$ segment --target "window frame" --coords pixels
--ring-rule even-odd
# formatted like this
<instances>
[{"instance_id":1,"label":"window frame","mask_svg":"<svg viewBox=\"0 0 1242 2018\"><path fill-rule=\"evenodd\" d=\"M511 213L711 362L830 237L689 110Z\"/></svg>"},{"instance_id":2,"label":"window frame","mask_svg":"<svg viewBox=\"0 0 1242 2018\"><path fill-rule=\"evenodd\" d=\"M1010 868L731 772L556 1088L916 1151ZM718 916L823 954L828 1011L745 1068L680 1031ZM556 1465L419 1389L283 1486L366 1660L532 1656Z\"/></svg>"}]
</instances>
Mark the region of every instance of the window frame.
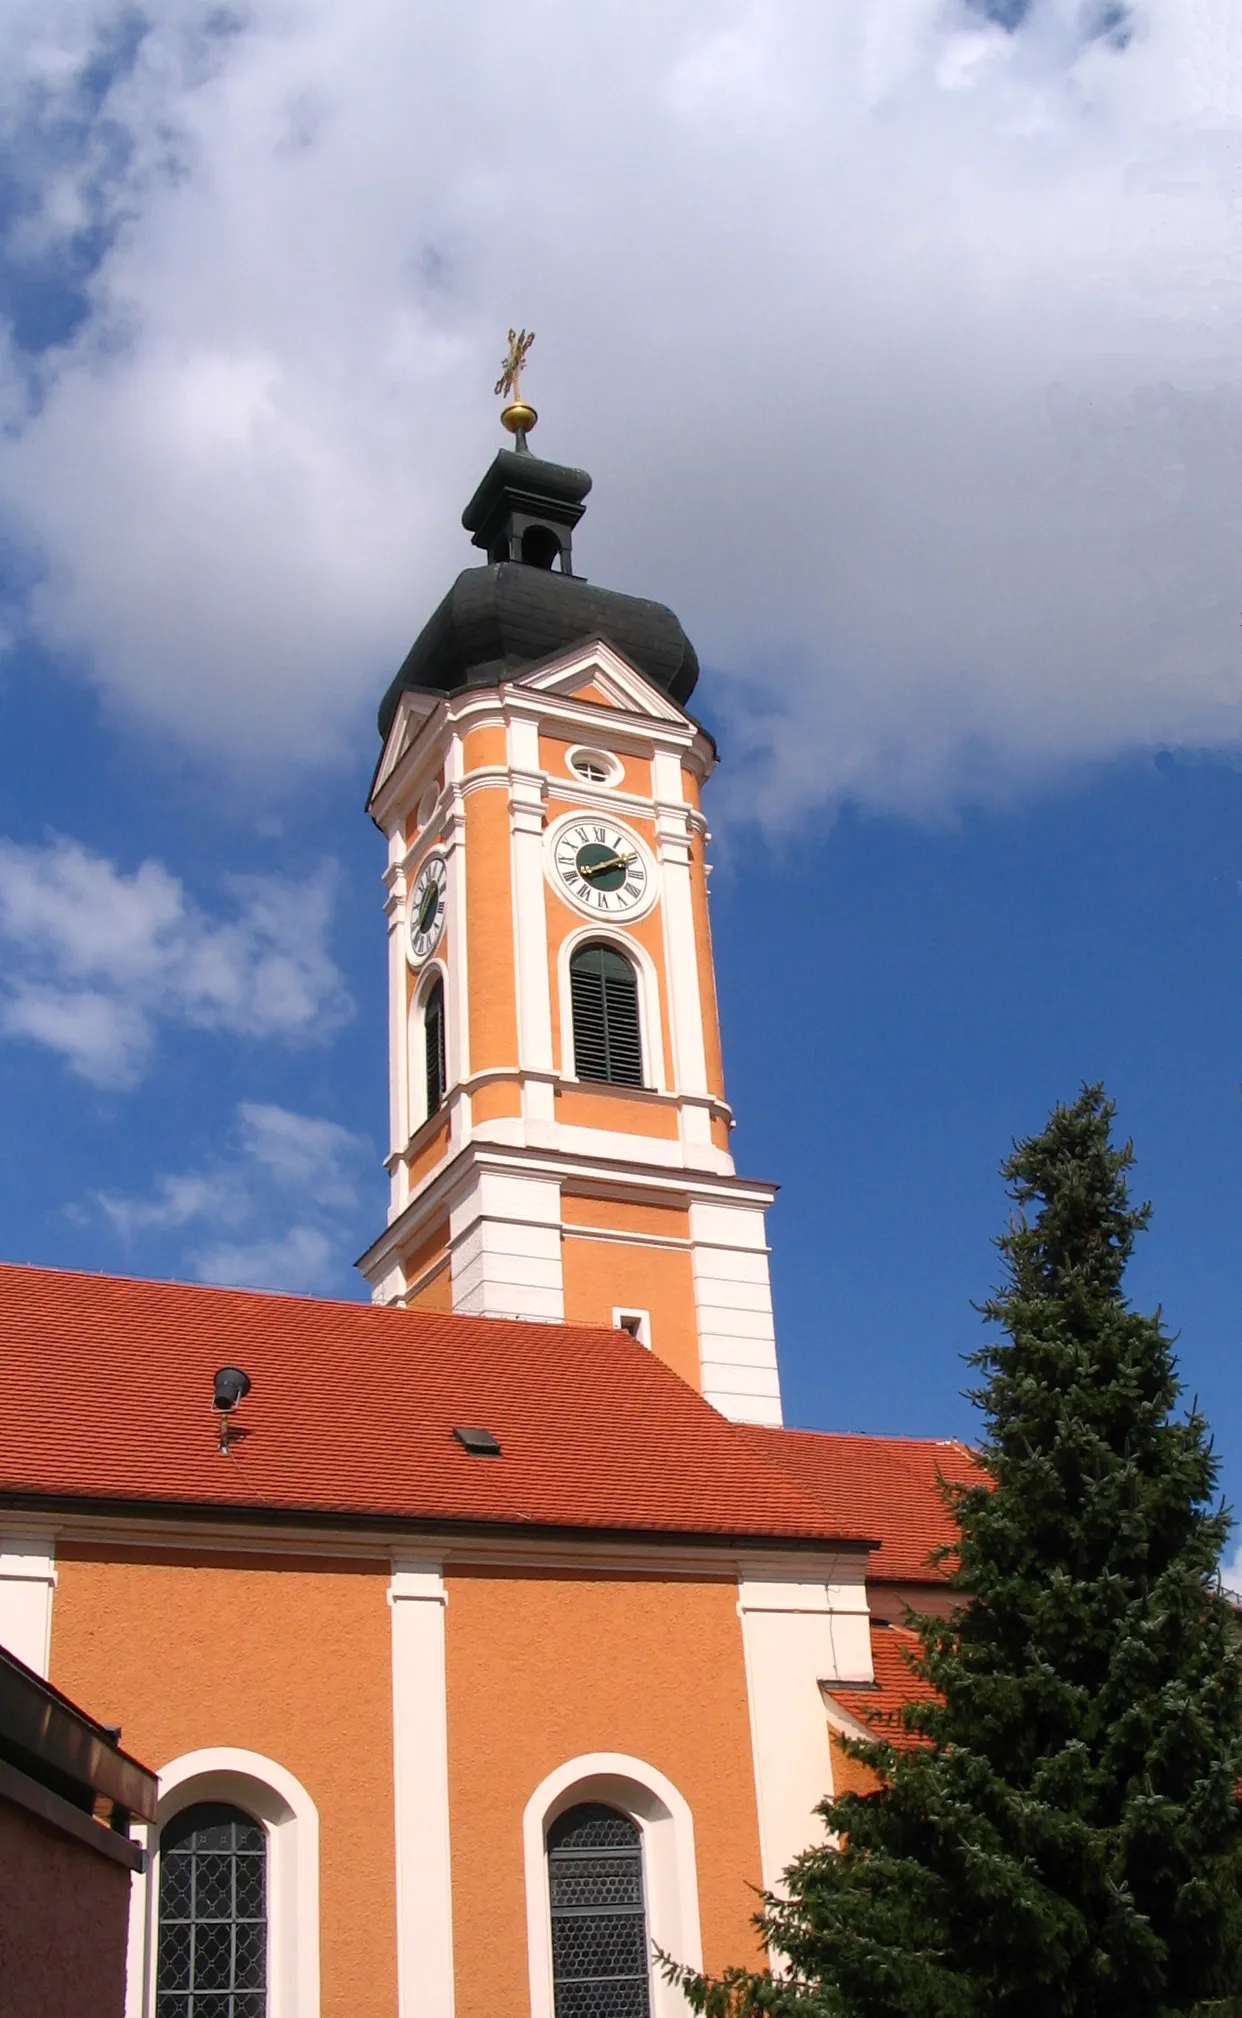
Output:
<instances>
[{"instance_id":1,"label":"window frame","mask_svg":"<svg viewBox=\"0 0 1242 2018\"><path fill-rule=\"evenodd\" d=\"M647 1071L643 1039L640 978L632 960L614 944L594 939L578 946L569 963L571 1025L573 1029L574 1075L581 1084L613 1086L631 1091L646 1090ZM597 1073L584 1072L581 1063L575 980L579 980L593 989L598 988L598 1012L599 1061L606 1069ZM630 1049L627 993L631 987L635 1021L632 1034L636 1040L637 1060L625 1056ZM637 1063L638 1078L614 1076L619 1065ZM598 971L577 972L582 962L593 961L592 956L598 956ZM610 980L616 988L615 1019L609 1015ZM585 1024L581 1034L585 1043L590 1036ZM607 972L607 961L611 961L614 973ZM627 1009L624 1019L619 1012L623 1005Z\"/></svg>"},{"instance_id":2,"label":"window frame","mask_svg":"<svg viewBox=\"0 0 1242 2018\"><path fill-rule=\"evenodd\" d=\"M641 1832L648 1942L677 1956L693 1969L703 1968L693 1821L688 1803L668 1779L648 1763L628 1755L599 1753L578 1756L550 1773L529 1798L523 1818L531 2018L555 2018L551 1925L551 1903L546 1840L548 1829L566 1810L588 1801L599 1801L624 1813ZM677 1986L667 1984L653 1962L649 1976L650 2018L685 2018L685 1999Z\"/></svg>"},{"instance_id":3,"label":"window frame","mask_svg":"<svg viewBox=\"0 0 1242 2018\"><path fill-rule=\"evenodd\" d=\"M219 1746L180 1756L160 1770L157 1812L153 1823L131 1825L131 1835L147 1849L146 1872L134 1874L131 1887L125 2018L155 2018L161 1831L178 1813L201 1802L224 1802L245 1812L264 1828L267 1839L268 1929L267 2018L318 2018L320 2003L319 1940L319 1826L316 1806L302 1784L276 1761L236 1748Z\"/></svg>"},{"instance_id":4,"label":"window frame","mask_svg":"<svg viewBox=\"0 0 1242 2018\"><path fill-rule=\"evenodd\" d=\"M655 963L639 941L600 922L584 924L564 936L558 948L557 974L560 1032L560 1076L563 1081L583 1089L638 1097L667 1091L662 1026L660 985ZM638 982L638 1007L644 1081L641 1087L578 1077L576 1070L570 966L576 950L588 944L607 944L631 962Z\"/></svg>"},{"instance_id":5,"label":"window frame","mask_svg":"<svg viewBox=\"0 0 1242 2018\"><path fill-rule=\"evenodd\" d=\"M422 1002L423 1047L424 1057L424 1098L425 1118L429 1120L442 1112L446 1104L448 1088L447 1053L447 993L443 974L438 972L424 992ZM434 1108L431 1101L432 1080L431 1063L431 1034L430 1017L432 1004L438 994L438 1056L436 1060L438 1085L438 1096Z\"/></svg>"},{"instance_id":6,"label":"window frame","mask_svg":"<svg viewBox=\"0 0 1242 2018\"><path fill-rule=\"evenodd\" d=\"M453 1084L453 1047L449 1024L449 982L447 969L442 960L432 956L419 973L416 985L410 996L407 1015L406 1060L407 1140L412 1139L432 1118L443 1118L448 1111L450 1090ZM438 979L444 989L443 1030L444 1070L444 1096L435 1117L427 1111L425 1009Z\"/></svg>"},{"instance_id":7,"label":"window frame","mask_svg":"<svg viewBox=\"0 0 1242 2018\"><path fill-rule=\"evenodd\" d=\"M563 1985L568 1992L572 1985L627 1984L643 1992L641 2018L651 2018L652 1962L643 1835L640 1827L625 1810L595 1800L562 1809L545 1831L545 1855L548 1871L553 1959L553 1997ZM620 1900L601 1895L584 1903L580 1896L576 1904L556 1903L557 1875L572 1885L575 1869L623 1857L637 1883L637 1897ZM596 1819L606 1816L628 1834L629 1840L623 1844L568 1847L551 1839L560 1824L575 1817ZM641 1965L627 1970L608 1935L622 1922L628 1922L632 1933L636 1922L641 1934ZM557 1923L567 1933L578 1932L577 1951L562 1977L557 1975ZM611 1946L612 1968L607 1967L605 1958ZM584 1928L589 1928L585 1944L581 1938Z\"/></svg>"},{"instance_id":8,"label":"window frame","mask_svg":"<svg viewBox=\"0 0 1242 2018\"><path fill-rule=\"evenodd\" d=\"M245 1999L259 1995L266 2015L269 2000L270 1950L269 1878L270 1833L262 1821L237 1803L193 1803L169 1816L159 1832L158 1938L154 1960L157 2004L164 1998L182 2001L188 2014L201 1991L195 1981L200 1941L207 1929L231 1929L227 1994ZM195 1860L204 1856L217 1860L223 1855L261 1864L260 1910L239 1911L239 1887L245 1865L233 1871L229 1886L230 1911L203 1914L197 1885L191 1877L183 1911L172 1910L166 1921L164 1892L169 1858L185 1851L185 1843L167 1847L166 1838L179 1822L197 1816L198 1828L240 1824L252 1840L225 1852L190 1848L188 1854ZM170 1926L185 1929L184 1963L189 1977L184 1988L161 1981L165 1936ZM242 1929L261 1930L262 1981L237 1984L238 1949L247 1946Z\"/></svg>"}]
</instances>

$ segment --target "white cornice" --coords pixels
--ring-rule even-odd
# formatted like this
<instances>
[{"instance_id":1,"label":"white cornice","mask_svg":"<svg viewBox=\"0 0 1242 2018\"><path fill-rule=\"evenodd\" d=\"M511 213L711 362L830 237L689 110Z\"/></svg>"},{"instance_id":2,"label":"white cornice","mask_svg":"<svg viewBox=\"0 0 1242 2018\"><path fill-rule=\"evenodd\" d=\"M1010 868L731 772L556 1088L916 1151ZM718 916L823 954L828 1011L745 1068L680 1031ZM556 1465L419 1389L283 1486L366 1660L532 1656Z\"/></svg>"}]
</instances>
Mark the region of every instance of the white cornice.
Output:
<instances>
[{"instance_id":1,"label":"white cornice","mask_svg":"<svg viewBox=\"0 0 1242 2018\"><path fill-rule=\"evenodd\" d=\"M631 739L637 754L655 745L690 757L702 782L716 762L713 746L702 728L602 638L549 659L494 687L465 688L449 697L410 689L402 694L377 769L367 808L378 825L385 826L421 780L422 759L429 756L447 727L463 733L472 726L501 725L514 716L597 734L606 722L609 740ZM571 689L585 681L596 683L609 697L609 704L577 699Z\"/></svg>"},{"instance_id":2,"label":"white cornice","mask_svg":"<svg viewBox=\"0 0 1242 2018\"><path fill-rule=\"evenodd\" d=\"M205 1505L193 1517L178 1509L101 1513L84 1500L80 1506L62 1506L46 1513L21 1507L6 1515L6 1528L35 1536L130 1549L159 1548L180 1551L195 1543L205 1552L387 1562L414 1556L442 1561L448 1574L455 1565L579 1569L590 1564L613 1574L635 1573L721 1581L770 1579L853 1587L863 1582L869 1550L866 1544L782 1546L778 1537L688 1539L685 1535L618 1536L585 1529L541 1537L528 1531L472 1535L445 1525L433 1528L379 1519L343 1527L328 1515L300 1517L272 1507L268 1521Z\"/></svg>"},{"instance_id":3,"label":"white cornice","mask_svg":"<svg viewBox=\"0 0 1242 2018\"><path fill-rule=\"evenodd\" d=\"M425 1180L401 1212L355 1263L369 1278L395 1257L421 1221L439 1208L448 1213L454 1194L466 1192L480 1171L545 1176L561 1182L571 1179L576 1192L598 1187L600 1196L649 1198L654 1191L684 1204L695 1201L717 1201L749 1205L765 1211L774 1201L778 1186L677 1164L673 1167L640 1161L637 1157L615 1158L587 1153L495 1145L475 1137ZM637 1152L646 1139L633 1137Z\"/></svg>"}]
</instances>

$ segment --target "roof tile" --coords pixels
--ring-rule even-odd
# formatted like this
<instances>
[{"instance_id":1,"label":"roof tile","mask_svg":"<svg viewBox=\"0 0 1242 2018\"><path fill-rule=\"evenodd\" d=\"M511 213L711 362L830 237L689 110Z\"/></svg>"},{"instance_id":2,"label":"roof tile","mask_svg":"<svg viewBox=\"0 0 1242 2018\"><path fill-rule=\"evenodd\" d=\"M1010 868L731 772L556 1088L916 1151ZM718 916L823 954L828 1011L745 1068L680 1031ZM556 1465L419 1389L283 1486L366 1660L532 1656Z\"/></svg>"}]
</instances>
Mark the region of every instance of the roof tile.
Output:
<instances>
[{"instance_id":1,"label":"roof tile","mask_svg":"<svg viewBox=\"0 0 1242 2018\"><path fill-rule=\"evenodd\" d=\"M812 1541L861 1540L869 1533L841 1498L832 1512L713 1410L654 1355L619 1331L430 1314L376 1306L0 1265L0 1359L5 1369L5 1406L0 1438L0 1491L12 1496L74 1498L401 1520ZM254 1386L233 1417L238 1433L228 1456L219 1454L211 1401L213 1372L229 1362L246 1370ZM451 1433L459 1425L487 1427L498 1438L504 1456L489 1461L469 1455Z\"/></svg>"},{"instance_id":2,"label":"roof tile","mask_svg":"<svg viewBox=\"0 0 1242 2018\"><path fill-rule=\"evenodd\" d=\"M828 1521L846 1515L879 1542L867 1570L870 1579L900 1582L943 1582L946 1571L930 1559L935 1548L954 1543L957 1530L942 1497L939 1480L965 1484L987 1482L975 1455L962 1443L746 1426L741 1432L755 1450L820 1503Z\"/></svg>"}]
</instances>

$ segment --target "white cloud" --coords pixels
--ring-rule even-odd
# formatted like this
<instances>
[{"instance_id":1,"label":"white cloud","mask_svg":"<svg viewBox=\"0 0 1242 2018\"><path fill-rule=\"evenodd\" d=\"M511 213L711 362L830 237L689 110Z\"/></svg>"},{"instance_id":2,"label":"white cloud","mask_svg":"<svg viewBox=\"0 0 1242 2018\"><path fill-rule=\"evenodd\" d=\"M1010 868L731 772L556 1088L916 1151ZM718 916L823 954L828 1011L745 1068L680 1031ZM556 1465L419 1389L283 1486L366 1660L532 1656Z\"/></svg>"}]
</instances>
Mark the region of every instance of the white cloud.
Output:
<instances>
[{"instance_id":1,"label":"white cloud","mask_svg":"<svg viewBox=\"0 0 1242 2018\"><path fill-rule=\"evenodd\" d=\"M79 1075L100 1086L124 1087L139 1078L161 1020L255 1038L314 1041L333 1033L352 1011L343 980L325 948L333 894L330 869L295 884L278 878L234 877L224 883L233 915L211 918L188 897L181 883L159 862L147 861L130 874L71 839L56 837L44 844L23 846L0 839L0 943L6 947L0 986L0 1028L11 1037L30 1039L59 1052Z\"/></svg>"},{"instance_id":2,"label":"white cloud","mask_svg":"<svg viewBox=\"0 0 1242 2018\"><path fill-rule=\"evenodd\" d=\"M0 501L46 570L19 613L47 643L81 655L113 705L232 760L331 761L355 709L373 701L455 568L473 559L455 519L498 435L486 410L500 332L517 319L540 331L528 387L544 411L539 447L593 467L598 487L579 547L590 576L673 601L710 666L703 703L725 717L744 801L775 823L842 795L915 811L1004 790L1061 764L1163 741L1214 748L1242 742L1239 447L1242 443L1242 18L1234 0L1148 0L1127 10L1035 0L1012 35L967 0L675 0L531 0L521 19L521 86L515 95L511 11L495 1L432 13L371 0L254 0L228 34L213 0L151 0L146 38L93 113L80 85L93 45L124 16L113 0L15 0L0 24L0 82L33 184L11 254L66 258L87 220L115 230L78 331L35 364L10 351Z\"/></svg>"},{"instance_id":3,"label":"white cloud","mask_svg":"<svg viewBox=\"0 0 1242 2018\"><path fill-rule=\"evenodd\" d=\"M1226 1591L1238 1602L1242 1604L1242 1543L1228 1562L1222 1562L1220 1569L1221 1581Z\"/></svg>"},{"instance_id":4,"label":"white cloud","mask_svg":"<svg viewBox=\"0 0 1242 2018\"><path fill-rule=\"evenodd\" d=\"M321 1229L298 1224L279 1237L246 1243L222 1243L201 1252L196 1272L200 1280L223 1285L305 1293L322 1292L332 1285L342 1258L331 1238Z\"/></svg>"},{"instance_id":5,"label":"white cloud","mask_svg":"<svg viewBox=\"0 0 1242 2018\"><path fill-rule=\"evenodd\" d=\"M162 1175L146 1197L97 1192L91 1201L121 1237L127 1255L163 1256L171 1240L176 1266L200 1281L310 1293L340 1288L359 1236L359 1221L367 1199L366 1177L372 1156L367 1140L326 1119L300 1115L274 1105L245 1103L238 1107L233 1142L198 1170Z\"/></svg>"}]
</instances>

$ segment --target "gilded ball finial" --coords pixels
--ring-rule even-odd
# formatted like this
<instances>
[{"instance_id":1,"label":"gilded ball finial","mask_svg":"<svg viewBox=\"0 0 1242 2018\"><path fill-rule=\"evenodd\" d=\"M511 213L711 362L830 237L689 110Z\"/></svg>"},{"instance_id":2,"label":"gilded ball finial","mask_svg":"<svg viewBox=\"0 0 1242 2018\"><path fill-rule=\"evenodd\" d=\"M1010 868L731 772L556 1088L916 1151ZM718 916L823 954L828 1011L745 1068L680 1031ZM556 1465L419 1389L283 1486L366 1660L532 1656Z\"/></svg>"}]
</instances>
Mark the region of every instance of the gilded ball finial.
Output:
<instances>
[{"instance_id":1,"label":"gilded ball finial","mask_svg":"<svg viewBox=\"0 0 1242 2018\"><path fill-rule=\"evenodd\" d=\"M524 447L524 437L537 422L537 411L521 398L520 376L536 333L510 328L508 335L508 351L502 363L501 375L494 388L496 396L509 395L509 400L500 415L502 425L516 437L519 448Z\"/></svg>"}]
</instances>

